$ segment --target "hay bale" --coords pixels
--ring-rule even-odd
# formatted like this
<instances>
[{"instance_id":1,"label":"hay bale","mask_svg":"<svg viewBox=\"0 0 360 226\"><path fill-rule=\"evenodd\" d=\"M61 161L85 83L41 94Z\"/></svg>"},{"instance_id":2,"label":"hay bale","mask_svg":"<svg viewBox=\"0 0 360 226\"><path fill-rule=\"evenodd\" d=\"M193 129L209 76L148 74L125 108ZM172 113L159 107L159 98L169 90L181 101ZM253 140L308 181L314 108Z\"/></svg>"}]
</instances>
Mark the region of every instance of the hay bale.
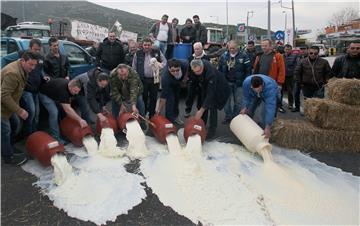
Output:
<instances>
[{"instance_id":1,"label":"hay bale","mask_svg":"<svg viewBox=\"0 0 360 226\"><path fill-rule=\"evenodd\" d=\"M324 152L360 152L360 131L345 131L329 130L323 129L316 127L309 122L301 120L291 120L277 119L274 123L272 130L272 136L271 141L282 147L297 149Z\"/></svg>"},{"instance_id":2,"label":"hay bale","mask_svg":"<svg viewBox=\"0 0 360 226\"><path fill-rule=\"evenodd\" d=\"M344 78L340 79L330 79L327 85L327 96L332 100L341 103L352 105L360 105L360 79L346 79Z\"/></svg>"},{"instance_id":3,"label":"hay bale","mask_svg":"<svg viewBox=\"0 0 360 226\"><path fill-rule=\"evenodd\" d=\"M322 128L329 129L339 130L360 131L360 106L352 105L348 105L340 103L327 99L309 98L304 101L304 113L306 118L315 125Z\"/></svg>"}]
</instances>

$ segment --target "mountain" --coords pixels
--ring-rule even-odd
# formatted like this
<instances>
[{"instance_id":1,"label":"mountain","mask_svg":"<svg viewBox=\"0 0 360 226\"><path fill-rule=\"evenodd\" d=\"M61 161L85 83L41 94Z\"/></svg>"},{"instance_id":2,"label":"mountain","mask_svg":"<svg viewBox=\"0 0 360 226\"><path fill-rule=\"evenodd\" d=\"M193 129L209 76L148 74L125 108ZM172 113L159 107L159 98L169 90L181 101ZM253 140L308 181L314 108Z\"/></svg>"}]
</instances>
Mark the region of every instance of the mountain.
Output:
<instances>
[{"instance_id":1,"label":"mountain","mask_svg":"<svg viewBox=\"0 0 360 226\"><path fill-rule=\"evenodd\" d=\"M47 23L48 19L51 18L54 20L69 19L74 19L110 28L117 19L121 23L124 30L126 30L138 33L140 37L146 36L151 26L155 21L155 20L139 15L116 9L109 8L85 1L1 1L1 6L2 12L7 14L13 17L18 18L18 22L27 21L35 21ZM250 27L250 30L258 36L262 35L266 35L266 30L254 27ZM229 35L233 35L230 37L235 37L236 31L236 26L232 25L229 25ZM222 27L225 34L226 30L226 25L220 25L209 23L210 24L204 23L205 26L214 27Z\"/></svg>"}]
</instances>

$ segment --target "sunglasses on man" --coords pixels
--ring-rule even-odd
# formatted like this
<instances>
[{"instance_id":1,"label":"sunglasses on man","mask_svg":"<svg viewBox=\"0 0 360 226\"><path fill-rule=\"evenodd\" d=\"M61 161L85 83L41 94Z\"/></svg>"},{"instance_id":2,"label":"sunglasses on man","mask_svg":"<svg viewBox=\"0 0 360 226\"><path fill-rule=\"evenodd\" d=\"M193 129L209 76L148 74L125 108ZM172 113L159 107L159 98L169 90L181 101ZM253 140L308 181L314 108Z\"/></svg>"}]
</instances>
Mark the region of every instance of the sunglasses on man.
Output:
<instances>
[{"instance_id":1,"label":"sunglasses on man","mask_svg":"<svg viewBox=\"0 0 360 226\"><path fill-rule=\"evenodd\" d=\"M318 52L309 52L309 55L318 55Z\"/></svg>"}]
</instances>

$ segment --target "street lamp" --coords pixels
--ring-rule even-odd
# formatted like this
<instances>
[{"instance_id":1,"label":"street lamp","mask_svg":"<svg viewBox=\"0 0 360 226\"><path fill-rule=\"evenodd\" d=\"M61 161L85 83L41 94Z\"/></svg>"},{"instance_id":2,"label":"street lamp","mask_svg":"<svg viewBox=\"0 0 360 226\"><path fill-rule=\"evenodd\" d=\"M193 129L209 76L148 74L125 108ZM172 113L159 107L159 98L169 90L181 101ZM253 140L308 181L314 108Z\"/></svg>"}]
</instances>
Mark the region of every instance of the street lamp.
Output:
<instances>
[{"instance_id":1,"label":"street lamp","mask_svg":"<svg viewBox=\"0 0 360 226\"><path fill-rule=\"evenodd\" d=\"M296 44L295 39L296 39L295 26L295 13L294 4L294 0L291 1L292 6L290 7L286 7L281 4L283 3L282 0L280 0L281 6L281 8L290 9L292 10L292 17L293 29L292 27L293 31L293 47L297 46L294 44Z\"/></svg>"},{"instance_id":2,"label":"street lamp","mask_svg":"<svg viewBox=\"0 0 360 226\"><path fill-rule=\"evenodd\" d=\"M284 32L286 32L287 26L287 12L286 11L282 11L283 14L285 14L285 21Z\"/></svg>"}]
</instances>

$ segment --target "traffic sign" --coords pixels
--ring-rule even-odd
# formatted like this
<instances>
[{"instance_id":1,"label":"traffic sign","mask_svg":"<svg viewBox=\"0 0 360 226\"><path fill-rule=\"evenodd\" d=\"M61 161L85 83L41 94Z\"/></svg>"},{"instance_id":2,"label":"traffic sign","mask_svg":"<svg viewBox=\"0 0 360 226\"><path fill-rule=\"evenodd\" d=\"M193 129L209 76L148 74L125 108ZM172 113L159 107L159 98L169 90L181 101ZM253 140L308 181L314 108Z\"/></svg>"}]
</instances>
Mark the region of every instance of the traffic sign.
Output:
<instances>
[{"instance_id":1,"label":"traffic sign","mask_svg":"<svg viewBox=\"0 0 360 226\"><path fill-rule=\"evenodd\" d=\"M242 24L237 24L237 32L241 33L245 32L245 23L240 23Z\"/></svg>"},{"instance_id":2,"label":"traffic sign","mask_svg":"<svg viewBox=\"0 0 360 226\"><path fill-rule=\"evenodd\" d=\"M284 31L279 31L281 30L275 32L275 39L278 40L284 40L285 36L285 35Z\"/></svg>"},{"instance_id":3,"label":"traffic sign","mask_svg":"<svg viewBox=\"0 0 360 226\"><path fill-rule=\"evenodd\" d=\"M248 36L248 40L251 41L256 41L256 35L255 34L251 34Z\"/></svg>"}]
</instances>

